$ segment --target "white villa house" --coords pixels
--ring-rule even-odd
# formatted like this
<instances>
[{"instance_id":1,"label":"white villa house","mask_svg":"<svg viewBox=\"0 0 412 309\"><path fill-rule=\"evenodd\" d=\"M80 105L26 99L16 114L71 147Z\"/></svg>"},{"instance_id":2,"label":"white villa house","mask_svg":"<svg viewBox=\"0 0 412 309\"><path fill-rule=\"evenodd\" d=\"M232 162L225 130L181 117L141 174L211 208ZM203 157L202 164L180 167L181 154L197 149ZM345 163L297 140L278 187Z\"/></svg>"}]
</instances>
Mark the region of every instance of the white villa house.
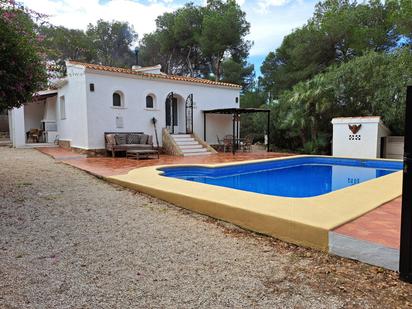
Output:
<instances>
[{"instance_id":1,"label":"white villa house","mask_svg":"<svg viewBox=\"0 0 412 309\"><path fill-rule=\"evenodd\" d=\"M35 96L33 101L9 111L9 127L10 137L14 147L28 147L33 141L29 140L29 132L34 129L40 129L42 133L40 143L54 143L82 150L100 150L105 148L104 132L142 132L154 136L155 131L152 119L156 117L159 140L158 146L162 146L162 129L168 128L171 133L194 133L200 137L204 136L205 119L203 111L239 107L240 86L238 85L195 78L162 74L160 65L151 67L143 67L135 66L130 69L118 68L72 61L67 61L67 77L56 83L53 89L42 91ZM231 115L210 114L207 118L207 143L216 144L217 137L233 133Z\"/></svg>"}]
</instances>

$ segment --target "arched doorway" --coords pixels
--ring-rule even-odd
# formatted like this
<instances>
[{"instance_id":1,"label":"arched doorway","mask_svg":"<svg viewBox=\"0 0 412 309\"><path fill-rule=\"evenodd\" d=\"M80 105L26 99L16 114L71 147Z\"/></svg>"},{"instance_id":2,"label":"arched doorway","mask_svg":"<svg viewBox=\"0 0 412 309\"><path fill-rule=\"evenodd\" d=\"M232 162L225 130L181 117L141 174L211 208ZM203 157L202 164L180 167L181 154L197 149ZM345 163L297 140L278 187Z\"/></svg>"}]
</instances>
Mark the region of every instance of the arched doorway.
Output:
<instances>
[{"instance_id":1,"label":"arched doorway","mask_svg":"<svg viewBox=\"0 0 412 309\"><path fill-rule=\"evenodd\" d=\"M192 134L193 132L193 94L191 94L186 98L185 107L185 126L186 134Z\"/></svg>"},{"instance_id":2,"label":"arched doorway","mask_svg":"<svg viewBox=\"0 0 412 309\"><path fill-rule=\"evenodd\" d=\"M166 128L168 129L171 134L178 134L187 133L186 120L187 116L185 106L186 108L186 103L190 104L182 96L174 92L170 92L167 96L165 103Z\"/></svg>"},{"instance_id":3,"label":"arched doorway","mask_svg":"<svg viewBox=\"0 0 412 309\"><path fill-rule=\"evenodd\" d=\"M178 99L174 93L170 92L167 97L166 100L165 104L166 118L166 127L169 131L170 133L174 134L176 130L179 130L176 128L179 124L178 113Z\"/></svg>"}]
</instances>

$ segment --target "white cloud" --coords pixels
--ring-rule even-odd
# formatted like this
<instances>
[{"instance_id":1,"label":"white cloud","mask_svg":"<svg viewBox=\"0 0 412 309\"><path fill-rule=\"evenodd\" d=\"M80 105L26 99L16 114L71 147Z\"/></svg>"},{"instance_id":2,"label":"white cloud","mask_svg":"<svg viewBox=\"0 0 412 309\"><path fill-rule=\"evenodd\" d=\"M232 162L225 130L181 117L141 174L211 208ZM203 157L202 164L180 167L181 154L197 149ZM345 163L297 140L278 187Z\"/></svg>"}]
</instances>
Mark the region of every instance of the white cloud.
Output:
<instances>
[{"instance_id":1,"label":"white cloud","mask_svg":"<svg viewBox=\"0 0 412 309\"><path fill-rule=\"evenodd\" d=\"M23 0L24 4L30 8L50 16L49 21L54 24L76 29L86 29L89 23L96 23L97 19L126 21L133 25L140 38L145 34L155 30L155 19L164 12L171 11L184 4L171 0L149 0L144 4L135 0L109 0L103 4L96 0ZM247 14L247 19L251 24L251 32L248 36L249 40L254 41L254 45L250 52L251 56L263 56L277 48L285 35L289 33L295 28L303 25L312 14L315 0L237 0L237 2ZM196 3L203 4L207 0L197 0Z\"/></svg>"},{"instance_id":2,"label":"white cloud","mask_svg":"<svg viewBox=\"0 0 412 309\"><path fill-rule=\"evenodd\" d=\"M140 38L146 33L152 32L155 28L155 18L165 12L175 9L172 3L168 4L164 1L160 2L153 2L145 5L141 3L130 0L112 0L103 4L96 0L63 0L59 1L51 0L24 0L24 4L28 7L36 11L50 15L49 20L52 24L64 26L70 28L86 30L88 23L95 23L98 19L126 21L133 25Z\"/></svg>"},{"instance_id":3,"label":"white cloud","mask_svg":"<svg viewBox=\"0 0 412 309\"><path fill-rule=\"evenodd\" d=\"M257 11L261 13L268 13L271 7L276 7L283 6L289 3L291 1L289 0L258 0L257 5Z\"/></svg>"},{"instance_id":4,"label":"white cloud","mask_svg":"<svg viewBox=\"0 0 412 309\"><path fill-rule=\"evenodd\" d=\"M284 36L292 32L292 30L301 26L313 15L314 1L304 1L296 0L285 6L280 6L269 8L264 13L255 6L247 8L247 18L251 25L250 33L247 38L255 43L254 44L250 52L250 56L255 56L266 55L269 51L273 51L280 46ZM287 0L270 0L273 2L277 1L277 3Z\"/></svg>"}]
</instances>

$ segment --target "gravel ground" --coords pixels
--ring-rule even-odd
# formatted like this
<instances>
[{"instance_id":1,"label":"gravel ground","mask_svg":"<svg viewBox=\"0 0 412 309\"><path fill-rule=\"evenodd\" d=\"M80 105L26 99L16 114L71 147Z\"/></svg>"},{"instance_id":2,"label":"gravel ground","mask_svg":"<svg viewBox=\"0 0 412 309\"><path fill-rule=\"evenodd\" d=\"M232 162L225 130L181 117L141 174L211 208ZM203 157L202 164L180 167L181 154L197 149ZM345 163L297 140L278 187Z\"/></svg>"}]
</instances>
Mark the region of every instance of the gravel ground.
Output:
<instances>
[{"instance_id":1,"label":"gravel ground","mask_svg":"<svg viewBox=\"0 0 412 309\"><path fill-rule=\"evenodd\" d=\"M18 150L0 146L0 308L275 308L383 308L408 307L412 299L411 286L398 281L395 273L288 244L271 238L245 231L231 225L175 207L165 202L106 183L86 173L56 161L34 150Z\"/></svg>"}]
</instances>

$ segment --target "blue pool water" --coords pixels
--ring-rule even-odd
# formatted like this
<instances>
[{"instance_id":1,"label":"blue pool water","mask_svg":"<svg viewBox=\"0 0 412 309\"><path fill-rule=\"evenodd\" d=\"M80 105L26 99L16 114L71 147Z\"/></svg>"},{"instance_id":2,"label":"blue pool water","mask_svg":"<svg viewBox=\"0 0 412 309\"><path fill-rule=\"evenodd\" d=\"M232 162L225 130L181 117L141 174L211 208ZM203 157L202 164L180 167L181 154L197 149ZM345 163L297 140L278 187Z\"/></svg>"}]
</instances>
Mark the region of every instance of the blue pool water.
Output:
<instances>
[{"instance_id":1,"label":"blue pool water","mask_svg":"<svg viewBox=\"0 0 412 309\"><path fill-rule=\"evenodd\" d=\"M160 168L164 176L171 177L213 185L253 192L278 196L299 198L317 196L357 184L401 170L403 166L403 162L391 161L365 160L320 157L304 157L253 163L247 163L215 168L192 166L172 167Z\"/></svg>"}]
</instances>

